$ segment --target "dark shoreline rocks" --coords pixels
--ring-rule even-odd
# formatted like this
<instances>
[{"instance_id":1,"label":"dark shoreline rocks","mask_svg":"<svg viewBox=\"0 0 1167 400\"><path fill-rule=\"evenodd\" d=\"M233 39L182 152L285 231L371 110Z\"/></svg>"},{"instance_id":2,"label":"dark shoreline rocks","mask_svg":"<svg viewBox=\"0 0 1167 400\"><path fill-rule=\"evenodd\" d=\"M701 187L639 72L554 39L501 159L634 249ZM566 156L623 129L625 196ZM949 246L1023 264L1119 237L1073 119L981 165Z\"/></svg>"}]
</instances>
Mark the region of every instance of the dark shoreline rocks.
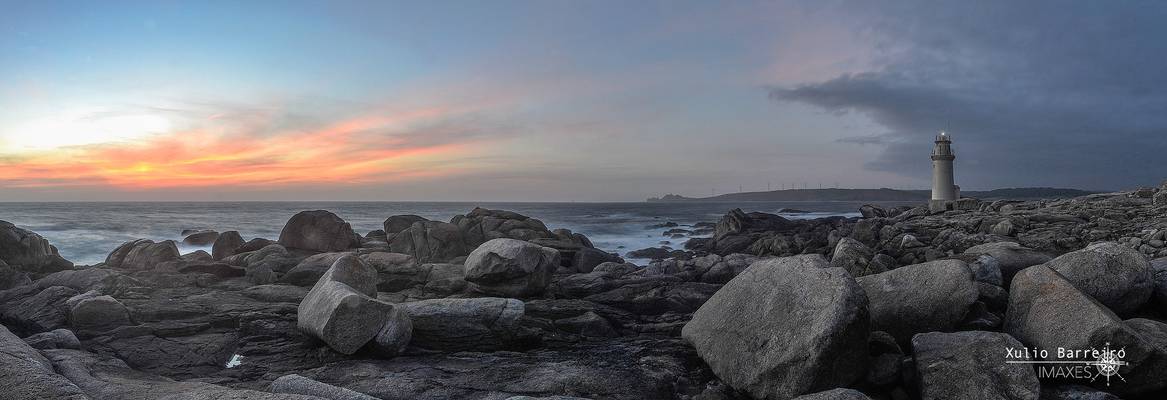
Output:
<instances>
[{"instance_id":1,"label":"dark shoreline rocks","mask_svg":"<svg viewBox=\"0 0 1167 400\"><path fill-rule=\"evenodd\" d=\"M0 368L19 368L20 378L0 373L8 398L157 398L171 396L206 398L306 399L315 396L429 399L466 398L742 399L746 398L893 399L930 398L1112 398L1160 398L1166 393L1167 262L1150 258L1167 256L1167 210L1147 198L1101 193L1076 199L981 202L962 200L962 210L933 213L925 207L862 207L861 218L786 219L778 215L730 210L719 222L659 227L689 238L684 249L667 249L638 266L594 247L587 237L517 213L478 208L443 223L409 215L387 217L382 228L361 237L342 219L326 210L301 213L289 220L279 241L241 238L235 230L219 232L210 252L179 254L172 241L135 240L113 249L106 263L76 268L34 233L0 223ZM1076 386L1090 382L1038 377L1003 361L1001 346L1052 347L1103 346L1126 348L1125 386Z\"/></svg>"}]
</instances>

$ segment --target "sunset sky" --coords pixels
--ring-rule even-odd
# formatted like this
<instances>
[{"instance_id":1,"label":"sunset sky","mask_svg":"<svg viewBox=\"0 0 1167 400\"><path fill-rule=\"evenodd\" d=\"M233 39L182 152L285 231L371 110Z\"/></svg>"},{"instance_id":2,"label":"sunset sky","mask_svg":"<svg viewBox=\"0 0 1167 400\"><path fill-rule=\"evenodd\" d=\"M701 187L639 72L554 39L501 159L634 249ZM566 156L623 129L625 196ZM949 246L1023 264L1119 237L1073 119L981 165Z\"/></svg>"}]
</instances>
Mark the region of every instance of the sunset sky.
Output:
<instances>
[{"instance_id":1,"label":"sunset sky","mask_svg":"<svg viewBox=\"0 0 1167 400\"><path fill-rule=\"evenodd\" d=\"M954 137L957 183L967 189L1031 186L1113 189L1159 184L1167 172L1167 5L1154 2L962 2L464 1L280 1L0 2L0 201L137 200L360 200L637 201L667 193L697 196L792 185L927 189L932 135L944 128Z\"/></svg>"}]
</instances>

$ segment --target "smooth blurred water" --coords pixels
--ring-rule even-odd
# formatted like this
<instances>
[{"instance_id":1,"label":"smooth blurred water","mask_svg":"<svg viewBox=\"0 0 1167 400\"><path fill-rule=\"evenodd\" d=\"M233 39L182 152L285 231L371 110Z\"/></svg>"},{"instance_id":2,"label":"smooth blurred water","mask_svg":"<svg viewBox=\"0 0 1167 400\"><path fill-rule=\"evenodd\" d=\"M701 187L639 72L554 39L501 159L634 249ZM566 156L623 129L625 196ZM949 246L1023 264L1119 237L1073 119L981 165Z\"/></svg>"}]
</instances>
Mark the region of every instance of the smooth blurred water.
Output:
<instances>
[{"instance_id":1,"label":"smooth blurred water","mask_svg":"<svg viewBox=\"0 0 1167 400\"><path fill-rule=\"evenodd\" d=\"M565 228L587 235L599 249L622 254L635 249L659 246L661 240L669 240L673 248L680 248L686 239L670 239L661 235L664 230L647 226L671 221L684 226L700 222L715 222L731 208L774 213L783 208L811 211L806 214L781 214L790 218L813 218L836 215L858 216L857 209L863 203L851 202L644 203L514 203L402 202L101 202L89 203L70 202L66 203L0 203L0 219L39 233L59 249L62 256L76 263L87 265L103 261L110 251L126 241L141 238L179 241L183 253L201 248L181 245L183 229L238 230L246 240L257 236L276 240L285 222L298 211L321 209L332 211L349 222L360 235L381 227L385 217L400 214L416 214L430 219L448 221L455 215L467 213L476 206L514 211L542 220L550 229Z\"/></svg>"}]
</instances>

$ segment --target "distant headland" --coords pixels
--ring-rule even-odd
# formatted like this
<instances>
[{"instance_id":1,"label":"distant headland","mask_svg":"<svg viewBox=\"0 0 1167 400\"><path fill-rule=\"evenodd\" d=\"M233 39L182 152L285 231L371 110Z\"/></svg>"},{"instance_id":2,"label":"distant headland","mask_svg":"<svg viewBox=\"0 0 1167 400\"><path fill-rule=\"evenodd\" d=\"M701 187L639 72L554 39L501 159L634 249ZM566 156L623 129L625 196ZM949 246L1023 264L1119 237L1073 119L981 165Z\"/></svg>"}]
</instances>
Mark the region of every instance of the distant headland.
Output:
<instances>
[{"instance_id":1,"label":"distant headland","mask_svg":"<svg viewBox=\"0 0 1167 400\"><path fill-rule=\"evenodd\" d=\"M754 192L729 193L710 197L694 198L671 194L647 199L648 202L730 202L773 201L927 201L930 197L930 190L903 190L886 188L874 189L831 189L794 189ZM1007 188L984 191L962 191L963 196L984 199L1024 199L1047 198L1066 198L1094 194L1100 192L1075 189L1038 187L1028 188Z\"/></svg>"}]
</instances>

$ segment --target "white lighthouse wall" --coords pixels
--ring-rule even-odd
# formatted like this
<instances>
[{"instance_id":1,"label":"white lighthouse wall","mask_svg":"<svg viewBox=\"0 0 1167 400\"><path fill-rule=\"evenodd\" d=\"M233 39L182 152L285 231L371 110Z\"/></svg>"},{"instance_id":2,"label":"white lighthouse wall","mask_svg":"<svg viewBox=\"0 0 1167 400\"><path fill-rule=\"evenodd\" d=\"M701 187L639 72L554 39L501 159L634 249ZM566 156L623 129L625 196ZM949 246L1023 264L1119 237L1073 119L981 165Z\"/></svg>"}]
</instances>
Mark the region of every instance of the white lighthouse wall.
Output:
<instances>
[{"instance_id":1,"label":"white lighthouse wall","mask_svg":"<svg viewBox=\"0 0 1167 400\"><path fill-rule=\"evenodd\" d=\"M933 160L932 191L932 200L956 200L953 172L953 164L951 160Z\"/></svg>"}]
</instances>

